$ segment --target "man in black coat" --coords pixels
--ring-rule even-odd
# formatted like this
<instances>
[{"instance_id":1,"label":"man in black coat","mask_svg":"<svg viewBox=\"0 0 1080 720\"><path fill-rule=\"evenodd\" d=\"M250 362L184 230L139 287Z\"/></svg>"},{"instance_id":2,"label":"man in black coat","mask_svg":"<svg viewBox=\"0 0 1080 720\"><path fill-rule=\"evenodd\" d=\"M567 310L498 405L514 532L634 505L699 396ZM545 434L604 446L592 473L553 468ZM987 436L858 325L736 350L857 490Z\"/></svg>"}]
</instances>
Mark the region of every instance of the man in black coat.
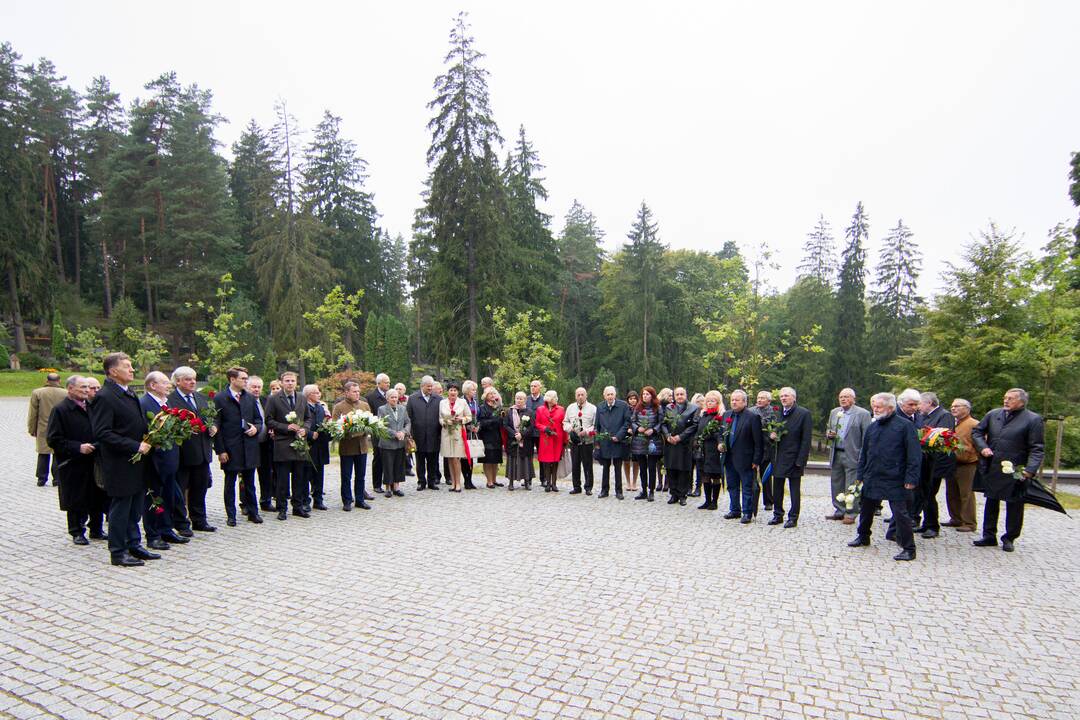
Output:
<instances>
[{"instance_id":1,"label":"man in black coat","mask_svg":"<svg viewBox=\"0 0 1080 720\"><path fill-rule=\"evenodd\" d=\"M597 498L608 498L610 485L609 475L613 463L614 468L616 496L619 500L623 499L622 484L622 462L629 457L630 442L626 439L633 412L625 401L617 397L616 390L613 386L606 386L603 392L603 401L597 405L595 427L598 434L603 433L610 436L603 440L597 439L595 453L602 467L601 491Z\"/></svg>"},{"instance_id":2,"label":"man in black coat","mask_svg":"<svg viewBox=\"0 0 1080 720\"><path fill-rule=\"evenodd\" d=\"M94 467L96 448L87 404L88 384L84 378L72 375L66 382L67 397L53 409L48 419L46 440L53 453L53 469L59 481L59 497L60 509L66 511L68 531L76 545L89 545L84 530L89 527L91 538L104 538L102 512L105 502L103 494L94 482Z\"/></svg>"},{"instance_id":3,"label":"man in black coat","mask_svg":"<svg viewBox=\"0 0 1080 720\"><path fill-rule=\"evenodd\" d=\"M916 552L912 521L909 511L910 492L918 484L922 453L914 423L897 412L897 398L890 393L878 393L871 398L874 419L864 433L856 479L862 483L860 513L856 539L848 543L849 547L869 546L874 517L884 498L889 501L894 522L897 541L903 550L893 558L898 561L915 560Z\"/></svg>"},{"instance_id":4,"label":"man in black coat","mask_svg":"<svg viewBox=\"0 0 1080 720\"><path fill-rule=\"evenodd\" d=\"M699 410L697 406L688 402L686 389L678 386L674 391L674 403L667 407L665 414L660 417L660 431L663 438L663 453L665 468L668 476L669 494L668 504L679 504L684 507L691 488L691 473L693 466L692 444L695 437Z\"/></svg>"},{"instance_id":5,"label":"man in black coat","mask_svg":"<svg viewBox=\"0 0 1080 720\"><path fill-rule=\"evenodd\" d=\"M537 411L544 405L544 390L543 383L539 380L531 380L529 393L526 399L526 410L528 415L535 420ZM528 441L530 444L530 463L532 462L531 458L537 457L539 445L540 431L535 422L533 422L528 432Z\"/></svg>"},{"instance_id":6,"label":"man in black coat","mask_svg":"<svg viewBox=\"0 0 1080 720\"><path fill-rule=\"evenodd\" d=\"M264 425L258 402L246 389L249 379L247 369L242 367L232 367L225 372L229 385L227 389L216 394L213 401L219 412L215 420L217 431L214 437L214 445L224 476L224 501L228 526L236 526L236 479L240 478L241 508L249 521L257 524L263 522L259 513L255 492L255 470L260 460L258 437Z\"/></svg>"},{"instance_id":7,"label":"man in black coat","mask_svg":"<svg viewBox=\"0 0 1080 720\"><path fill-rule=\"evenodd\" d=\"M387 404L386 395L390 387L390 379L385 373L381 373L376 376L376 387L368 393L365 399L373 415L378 416L378 410ZM377 442L374 442L372 450L372 486L375 492L382 492L382 460ZM362 502L366 498L356 498Z\"/></svg>"},{"instance_id":8,"label":"man in black coat","mask_svg":"<svg viewBox=\"0 0 1080 720\"><path fill-rule=\"evenodd\" d=\"M144 498L147 490L144 475L147 461L131 462L134 455L145 455L153 448L143 439L147 431L147 420L135 393L128 388L135 375L129 357L123 353L111 353L104 359L105 384L91 405L90 414L94 437L100 453L99 461L106 492L110 496L108 541L112 564L119 566L141 566L144 560L161 558L142 546L139 521L142 516Z\"/></svg>"},{"instance_id":9,"label":"man in black coat","mask_svg":"<svg viewBox=\"0 0 1080 720\"><path fill-rule=\"evenodd\" d=\"M1029 394L1021 388L1012 388L1004 394L1003 408L990 411L972 431L972 440L981 457L980 464L986 499L984 510L982 538L973 542L975 546L986 547L997 545L996 533L1001 501L1006 503L1005 533L1001 537L1002 549L1007 552L1013 551L1015 541L1021 533L1024 513L1024 496L1027 481L1036 475L1044 457L1044 422L1042 417L1026 408Z\"/></svg>"},{"instance_id":10,"label":"man in black coat","mask_svg":"<svg viewBox=\"0 0 1080 720\"><path fill-rule=\"evenodd\" d=\"M298 437L305 438L306 432L303 426L306 419L307 404L297 391L297 374L289 370L281 374L282 390L271 395L266 408L266 422L274 433L273 446L276 502L279 520L287 520L287 504L291 498L293 516L307 518L311 515L302 507L307 492L304 486L304 465L306 461L290 445Z\"/></svg>"},{"instance_id":11,"label":"man in black coat","mask_svg":"<svg viewBox=\"0 0 1080 720\"><path fill-rule=\"evenodd\" d=\"M173 516L174 526L181 530L180 535L188 536L191 529L202 532L213 532L217 529L207 522L205 498L208 490L212 485L211 464L213 449L213 439L217 431L215 424L207 422L207 433L194 436L182 444L180 451L180 467L177 478L180 486L187 498L187 514L176 512ZM207 396L195 390L197 375L191 367L181 366L172 371L172 381L175 388L168 398L169 406L192 410L206 420L209 404Z\"/></svg>"},{"instance_id":12,"label":"man in black coat","mask_svg":"<svg viewBox=\"0 0 1080 720\"><path fill-rule=\"evenodd\" d=\"M439 410L440 398L432 392L434 380L431 376L424 376L421 381L420 389L409 397L406 408L411 427L412 436L415 443L417 490L438 490L440 477L438 457L441 438L441 426L439 420Z\"/></svg>"},{"instance_id":13,"label":"man in black coat","mask_svg":"<svg viewBox=\"0 0 1080 720\"><path fill-rule=\"evenodd\" d=\"M940 531L939 510L937 500L937 495L944 479L951 479L955 471L956 461L952 454L936 454L924 453L921 468L918 495L922 505L913 512L922 511L924 522L913 530L924 538L930 539L938 537ZM938 396L932 392L923 392L920 399L918 428L943 428L949 430L955 430L956 421L950 412L940 406Z\"/></svg>"},{"instance_id":14,"label":"man in black coat","mask_svg":"<svg viewBox=\"0 0 1080 720\"><path fill-rule=\"evenodd\" d=\"M329 437L318 429L329 416L321 400L321 390L317 384L308 384L303 389L303 394L306 405L306 418L304 423L310 461L304 463L305 481L304 485L310 494L305 500L304 509L309 512L313 508L319 510L327 510L324 500L325 467L330 463Z\"/></svg>"},{"instance_id":15,"label":"man in black coat","mask_svg":"<svg viewBox=\"0 0 1080 720\"><path fill-rule=\"evenodd\" d=\"M730 394L731 409L724 414L723 425L725 456L724 464L729 496L729 510L724 519L740 518L740 524L750 524L755 510L755 485L757 481L756 470L761 464L764 453L760 416L747 410L747 393L739 388Z\"/></svg>"},{"instance_id":16,"label":"man in black coat","mask_svg":"<svg viewBox=\"0 0 1080 720\"><path fill-rule=\"evenodd\" d=\"M760 480L765 468L772 462L776 449L776 443L768 441L768 432L764 430L765 424L771 420L775 413L772 403L774 398L769 390L760 390L756 397L756 404L748 409L760 417L765 435L764 440L764 452L762 464L757 471ZM764 511L771 511L773 504L772 491L772 483L767 479L761 482L761 498ZM755 512L758 505L755 500Z\"/></svg>"},{"instance_id":17,"label":"man in black coat","mask_svg":"<svg viewBox=\"0 0 1080 720\"><path fill-rule=\"evenodd\" d=\"M795 388L785 387L778 392L782 411L774 418L784 423L785 429L782 433L773 432L766 435L767 440L775 445L775 452L772 464L772 483L773 515L767 524L774 525L783 522L783 512L785 479L790 487L791 507L784 528L793 528L797 526L801 504L801 479L809 457L812 437L812 422L809 410L796 404L797 396Z\"/></svg>"},{"instance_id":18,"label":"man in black coat","mask_svg":"<svg viewBox=\"0 0 1080 720\"><path fill-rule=\"evenodd\" d=\"M274 465L273 456L273 441L266 420L266 409L269 397L263 395L264 381L260 376L249 376L246 392L255 402L257 411L262 425L256 437L259 450L257 470L259 490L258 495L259 505L261 509L268 512L277 510L273 504L275 484L273 474Z\"/></svg>"},{"instance_id":19,"label":"man in black coat","mask_svg":"<svg viewBox=\"0 0 1080 720\"><path fill-rule=\"evenodd\" d=\"M183 514L184 499L177 480L180 452L179 446L166 449L157 447L147 456L146 479L150 492L144 504L143 523L147 547L153 550L169 550L170 543L184 544L189 542L189 538L176 534L172 519ZM140 400L140 405L148 419L154 417L167 405L166 400L170 387L169 378L159 371L150 371L144 380L145 393ZM151 497L159 499L160 503L155 505ZM185 443L193 439L188 437Z\"/></svg>"}]
</instances>

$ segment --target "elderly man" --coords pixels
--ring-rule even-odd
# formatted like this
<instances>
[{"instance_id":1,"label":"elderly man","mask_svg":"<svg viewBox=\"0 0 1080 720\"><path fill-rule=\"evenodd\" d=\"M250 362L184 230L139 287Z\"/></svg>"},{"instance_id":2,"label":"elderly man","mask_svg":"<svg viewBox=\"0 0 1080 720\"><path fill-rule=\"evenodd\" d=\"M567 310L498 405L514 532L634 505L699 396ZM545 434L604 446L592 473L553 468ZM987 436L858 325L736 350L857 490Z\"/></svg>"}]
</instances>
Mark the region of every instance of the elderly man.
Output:
<instances>
[{"instance_id":1,"label":"elderly man","mask_svg":"<svg viewBox=\"0 0 1080 720\"><path fill-rule=\"evenodd\" d=\"M845 388L840 391L838 398L839 405L830 412L826 435L832 445L830 458L831 476L831 495L834 513L825 517L831 520L841 520L846 524L854 524L859 508L857 504L850 508L836 498L857 482L857 470L864 433L871 421L870 412L856 404L856 395L853 389Z\"/></svg>"},{"instance_id":2,"label":"elderly man","mask_svg":"<svg viewBox=\"0 0 1080 720\"><path fill-rule=\"evenodd\" d=\"M602 485L598 498L608 498L611 466L614 462L615 487L617 499L623 499L622 484L622 463L629 455L629 444L627 434L630 424L632 411L627 403L617 397L614 386L606 386L603 392L603 402L597 406L595 426L598 433L602 433L607 436L599 441L597 453L602 467ZM525 405L528 407L528 398Z\"/></svg>"},{"instance_id":3,"label":"elderly man","mask_svg":"<svg viewBox=\"0 0 1080 720\"><path fill-rule=\"evenodd\" d=\"M937 495L943 480L951 479L955 471L955 458L950 454L933 454L925 453L923 458L919 486L916 499L917 503L916 511L922 511L924 522L913 531L921 534L923 538L929 539L938 537L940 531L939 510L937 500ZM942 428L948 430L955 430L955 420L951 413L940 406L938 396L932 392L925 392L920 395L919 414L919 428Z\"/></svg>"},{"instance_id":4,"label":"elderly man","mask_svg":"<svg viewBox=\"0 0 1080 720\"><path fill-rule=\"evenodd\" d=\"M325 467L330 463L330 440L326 433L319 429L329 415L321 399L321 390L318 385L313 383L304 386L302 393L307 404L307 413L305 423L309 454L308 462L304 463L305 479L303 485L305 492L305 500L304 509L309 512L313 509L324 511L328 509L324 502Z\"/></svg>"},{"instance_id":5,"label":"elderly man","mask_svg":"<svg viewBox=\"0 0 1080 720\"><path fill-rule=\"evenodd\" d=\"M973 490L974 478L977 468L979 456L973 443L972 432L978 423L971 415L971 402L962 398L957 398L952 401L950 410L956 422L955 433L962 446L955 454L956 465L955 472L946 482L946 501L950 519L943 525L954 528L959 532L972 532L977 529L975 513L976 503Z\"/></svg>"},{"instance_id":6,"label":"elderly man","mask_svg":"<svg viewBox=\"0 0 1080 720\"><path fill-rule=\"evenodd\" d=\"M303 486L305 460L290 446L296 439L305 437L307 431L304 427L308 405L297 393L297 374L291 370L281 374L281 390L272 394L266 406L266 421L273 434L273 444L275 491L278 520L283 521L288 517L287 505L291 498L293 515L306 518L311 514L303 508L306 492Z\"/></svg>"},{"instance_id":7,"label":"elderly man","mask_svg":"<svg viewBox=\"0 0 1080 720\"><path fill-rule=\"evenodd\" d=\"M340 492L343 511L351 511L355 500L356 507L367 510L371 507L366 503L367 495L365 487L368 451L372 444L372 439L365 435L353 435L341 439L338 443L340 466ZM349 379L344 385L344 398L333 406L332 419L336 420L350 413L358 411L370 411L369 405L361 396L359 384Z\"/></svg>"},{"instance_id":8,"label":"elderly man","mask_svg":"<svg viewBox=\"0 0 1080 720\"><path fill-rule=\"evenodd\" d=\"M170 543L183 544L189 542L188 538L179 535L174 531L173 519L177 514L179 505L181 516L184 500L177 481L180 452L179 446L167 449L156 448L150 453L146 476L150 492L144 505L143 525L148 547L154 550L169 550ZM168 377L163 372L151 371L144 379L145 392L140 401L141 408L148 417L157 415L167 404L166 399L172 386ZM150 499L160 500L160 505Z\"/></svg>"},{"instance_id":9,"label":"elderly man","mask_svg":"<svg viewBox=\"0 0 1080 720\"><path fill-rule=\"evenodd\" d=\"M773 419L774 413L772 406L773 396L769 390L761 390L757 394L754 406L748 409L761 417L763 432L765 424ZM764 470L774 458L776 448L775 443L770 442L766 434L764 446L764 453L762 466L757 469L759 482L761 481ZM760 483L763 508L766 512L772 510L773 504L772 484L769 480L765 480Z\"/></svg>"},{"instance_id":10,"label":"elderly man","mask_svg":"<svg viewBox=\"0 0 1080 720\"><path fill-rule=\"evenodd\" d=\"M531 380L529 394L526 400L526 409L528 414L535 419L539 408L544 405L544 388L543 383L539 380ZM537 456L539 444L540 431L535 422L529 427L527 439L530 445L531 454L530 458Z\"/></svg>"},{"instance_id":11,"label":"elderly man","mask_svg":"<svg viewBox=\"0 0 1080 720\"><path fill-rule=\"evenodd\" d=\"M259 489L258 497L260 509L269 512L276 511L273 501L275 493L274 489L275 485L273 475L274 464L273 459L273 440L266 422L266 409L269 397L263 395L264 381L260 376L254 375L249 377L246 390L255 402L256 408L262 425L256 437L259 450L259 460L257 469Z\"/></svg>"},{"instance_id":12,"label":"elderly man","mask_svg":"<svg viewBox=\"0 0 1080 720\"><path fill-rule=\"evenodd\" d=\"M596 406L588 402L586 388L580 387L575 390L575 403L566 408L563 425L564 431L568 434L571 452L573 488L569 494L578 494L582 493L581 475L584 474L584 486L586 494L591 496L594 482L593 463L594 440L596 431Z\"/></svg>"},{"instance_id":13,"label":"elderly man","mask_svg":"<svg viewBox=\"0 0 1080 720\"><path fill-rule=\"evenodd\" d=\"M781 433L774 431L767 434L766 439L775 446L772 477L774 505L773 515L767 524L776 525L783 522L783 512L785 481L790 485L791 507L784 528L796 528L801 506L801 479L809 457L812 437L812 422L809 410L797 405L797 394L793 387L784 387L779 391L781 410L776 419L784 424L785 430Z\"/></svg>"},{"instance_id":14,"label":"elderly man","mask_svg":"<svg viewBox=\"0 0 1080 720\"><path fill-rule=\"evenodd\" d=\"M67 397L53 409L48 420L46 439L54 454L55 462L54 470L59 482L59 501L61 510L66 511L68 532L76 545L89 545L85 532L88 523L91 537L103 538L102 513L103 497L94 480L94 467L96 448L87 405L88 385L84 378L74 375L67 379L66 388Z\"/></svg>"},{"instance_id":15,"label":"elderly man","mask_svg":"<svg viewBox=\"0 0 1080 720\"><path fill-rule=\"evenodd\" d=\"M1025 483L1036 475L1044 457L1044 422L1042 417L1027 408L1028 393L1020 388L1013 388L1004 393L1003 408L990 411L972 431L972 440L981 457L980 463L984 481L985 501L982 538L973 542L974 546L984 547L995 546L997 542L996 534L1001 500L1006 502L1005 532L1001 537L1002 549L1007 552L1013 552L1015 540L1020 536L1023 524Z\"/></svg>"},{"instance_id":16,"label":"elderly man","mask_svg":"<svg viewBox=\"0 0 1080 720\"><path fill-rule=\"evenodd\" d=\"M136 395L129 386L135 376L130 359L125 353L111 353L104 358L105 385L90 406L90 414L95 440L101 454L101 468L106 492L110 498L108 517L108 542L112 565L127 567L144 565L144 560L160 559L160 554L150 552L142 546L139 525L147 488L144 474L148 465L147 461L130 462L135 454L145 455L151 451L151 445L142 439L147 431L147 419Z\"/></svg>"},{"instance_id":17,"label":"elderly man","mask_svg":"<svg viewBox=\"0 0 1080 720\"><path fill-rule=\"evenodd\" d=\"M235 366L225 371L229 388L216 394L213 400L218 410L215 422L218 430L214 438L214 448L224 475L224 491L223 496L228 526L236 527L236 484L239 477L241 510L250 522L260 525L263 521L259 513L255 490L255 475L260 459L260 451L258 437L263 428L262 412L257 400L246 391L249 380L247 368Z\"/></svg>"},{"instance_id":18,"label":"elderly man","mask_svg":"<svg viewBox=\"0 0 1080 720\"><path fill-rule=\"evenodd\" d=\"M740 388L730 394L731 409L726 412L723 418L722 443L725 453L724 466L729 492L729 511L724 515L725 519L740 519L741 524L751 524L756 508L754 486L757 482L755 470L761 465L764 453L761 419L757 414L747 411L747 393Z\"/></svg>"},{"instance_id":19,"label":"elderly man","mask_svg":"<svg viewBox=\"0 0 1080 720\"><path fill-rule=\"evenodd\" d=\"M48 482L50 471L51 450L46 439L48 421L54 408L67 398L69 394L59 385L60 377L56 372L46 374L45 385L32 391L29 406L27 421L28 432L35 440L37 455L37 465L36 474L38 487L45 486ZM55 469L53 475L53 485L57 484Z\"/></svg>"},{"instance_id":20,"label":"elderly man","mask_svg":"<svg viewBox=\"0 0 1080 720\"><path fill-rule=\"evenodd\" d=\"M696 404L688 402L687 391L682 387L677 387L674 391L674 402L667 410L671 417L665 417L661 419L660 431L664 441L663 453L665 468L668 474L669 496L668 504L678 504L684 507L691 488L691 473L693 466L692 444L695 437L700 409Z\"/></svg>"},{"instance_id":21,"label":"elderly man","mask_svg":"<svg viewBox=\"0 0 1080 720\"><path fill-rule=\"evenodd\" d=\"M916 552L912 522L909 512L909 493L918 484L922 455L914 424L897 415L896 408L896 397L889 393L878 393L870 400L876 418L866 430L860 455L857 476L862 485L862 498L857 535L847 546L856 547L869 545L875 513L884 499L888 499L896 528L897 540L903 550L893 558L898 561L915 560Z\"/></svg>"},{"instance_id":22,"label":"elderly man","mask_svg":"<svg viewBox=\"0 0 1080 720\"><path fill-rule=\"evenodd\" d=\"M372 413L377 415L380 408L387 404L386 396L390 388L390 380L387 374L379 373L376 377L376 387L369 392L365 398L366 404ZM382 461L378 444L376 442L373 449L372 468L372 488L377 493L382 492Z\"/></svg>"},{"instance_id":23,"label":"elderly man","mask_svg":"<svg viewBox=\"0 0 1080 720\"><path fill-rule=\"evenodd\" d=\"M421 379L420 389L410 396L406 405L412 437L415 443L417 490L438 490L440 477L438 458L441 438L441 428L439 416L440 397L434 394L434 379L428 375Z\"/></svg>"},{"instance_id":24,"label":"elderly man","mask_svg":"<svg viewBox=\"0 0 1080 720\"><path fill-rule=\"evenodd\" d=\"M208 523L205 500L207 491L212 484L211 465L213 454L213 439L217 432L217 427L208 422L208 432L191 437L180 447L180 467L177 475L180 487L187 499L187 514L181 509L174 509L173 520L181 535L189 537L192 530L203 532L213 532L217 529ZM172 374L174 389L168 398L169 406L192 410L205 419L209 416L207 396L195 391L197 376L193 368L182 366L175 369Z\"/></svg>"},{"instance_id":25,"label":"elderly man","mask_svg":"<svg viewBox=\"0 0 1080 720\"><path fill-rule=\"evenodd\" d=\"M96 398L97 394L102 388L101 384L94 376L88 376L84 378L86 385L88 402L92 402Z\"/></svg>"}]
</instances>

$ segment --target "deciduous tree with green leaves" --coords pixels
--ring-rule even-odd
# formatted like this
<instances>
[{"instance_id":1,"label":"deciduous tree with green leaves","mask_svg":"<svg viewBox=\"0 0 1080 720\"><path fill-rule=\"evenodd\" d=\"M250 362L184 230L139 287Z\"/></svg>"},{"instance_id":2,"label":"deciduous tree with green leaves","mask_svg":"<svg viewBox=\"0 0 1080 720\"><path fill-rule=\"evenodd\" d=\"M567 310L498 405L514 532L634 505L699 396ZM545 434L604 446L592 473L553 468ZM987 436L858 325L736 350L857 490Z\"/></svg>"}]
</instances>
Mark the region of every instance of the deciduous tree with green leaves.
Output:
<instances>
[{"instance_id":1,"label":"deciduous tree with green leaves","mask_svg":"<svg viewBox=\"0 0 1080 720\"><path fill-rule=\"evenodd\" d=\"M192 355L192 362L204 361L210 368L210 376L207 380L224 382L227 369L235 365L245 366L253 361L254 357L241 342L240 336L250 325L250 320L238 320L230 307L230 299L236 292L231 274L227 273L221 276L219 285L215 292L216 303L198 301L192 306L205 312L210 319L211 330L195 330L196 336L201 340L205 350L203 356Z\"/></svg>"},{"instance_id":2,"label":"deciduous tree with green leaves","mask_svg":"<svg viewBox=\"0 0 1080 720\"><path fill-rule=\"evenodd\" d=\"M318 339L318 343L301 351L301 358L316 377L323 377L355 363L355 358L344 340L346 333L356 328L356 320L360 317L363 291L358 291L348 296L339 284L328 293L321 304L312 311L305 312L303 316L307 324Z\"/></svg>"},{"instance_id":3,"label":"deciduous tree with green leaves","mask_svg":"<svg viewBox=\"0 0 1080 720\"><path fill-rule=\"evenodd\" d=\"M500 353L498 357L489 358L489 362L495 369L493 377L496 387L501 388L512 397L512 393L526 388L533 379L539 379L549 388L555 379L562 353L546 342L541 327L552 320L550 314L545 310L519 312L512 321L505 307L488 307L487 311L491 314L492 325L499 340Z\"/></svg>"}]
</instances>

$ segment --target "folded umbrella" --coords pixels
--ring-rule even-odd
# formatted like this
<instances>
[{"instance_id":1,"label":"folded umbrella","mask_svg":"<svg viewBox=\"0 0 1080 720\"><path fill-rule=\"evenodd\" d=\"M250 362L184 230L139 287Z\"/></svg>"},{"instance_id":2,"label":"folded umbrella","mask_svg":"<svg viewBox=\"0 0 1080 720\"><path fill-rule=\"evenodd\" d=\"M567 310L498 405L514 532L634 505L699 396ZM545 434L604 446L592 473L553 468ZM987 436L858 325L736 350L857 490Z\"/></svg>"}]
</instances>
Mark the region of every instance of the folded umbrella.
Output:
<instances>
[{"instance_id":1,"label":"folded umbrella","mask_svg":"<svg viewBox=\"0 0 1080 720\"><path fill-rule=\"evenodd\" d=\"M1024 503L1041 507L1068 515L1066 511L1053 493L1036 477L1032 477L1022 484L1024 488L1021 500L1022 499Z\"/></svg>"},{"instance_id":2,"label":"folded umbrella","mask_svg":"<svg viewBox=\"0 0 1080 720\"><path fill-rule=\"evenodd\" d=\"M762 474L761 481L763 483L767 482L771 476L772 470L772 463L770 462Z\"/></svg>"}]
</instances>

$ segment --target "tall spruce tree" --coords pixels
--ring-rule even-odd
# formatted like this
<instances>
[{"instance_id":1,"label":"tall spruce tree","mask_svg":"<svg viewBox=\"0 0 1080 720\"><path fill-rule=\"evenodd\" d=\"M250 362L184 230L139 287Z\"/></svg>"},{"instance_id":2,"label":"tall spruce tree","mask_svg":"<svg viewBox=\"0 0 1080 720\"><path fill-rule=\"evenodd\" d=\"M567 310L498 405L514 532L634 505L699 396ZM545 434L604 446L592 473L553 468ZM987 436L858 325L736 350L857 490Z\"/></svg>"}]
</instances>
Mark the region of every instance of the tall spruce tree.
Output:
<instances>
[{"instance_id":1,"label":"tall spruce tree","mask_svg":"<svg viewBox=\"0 0 1080 720\"><path fill-rule=\"evenodd\" d=\"M544 168L532 144L527 138L524 126L521 126L513 150L508 154L504 168L504 178L509 212L508 257L510 264L509 271L517 281L514 293L509 297L507 305L512 314L526 307L550 307L555 290L541 273L531 272L534 268L555 266L557 254L554 239L549 228L550 216L538 209L538 203L547 200L548 196L541 173Z\"/></svg>"},{"instance_id":2,"label":"tall spruce tree","mask_svg":"<svg viewBox=\"0 0 1080 720\"><path fill-rule=\"evenodd\" d=\"M833 284L836 272L835 242L829 224L822 214L813 230L807 234L807 240L804 246L804 256L798 267L799 277L814 277L829 287Z\"/></svg>"},{"instance_id":3,"label":"tall spruce tree","mask_svg":"<svg viewBox=\"0 0 1080 720\"><path fill-rule=\"evenodd\" d=\"M109 164L121 141L124 127L125 117L119 94L113 91L107 78L100 76L93 78L85 94L85 109L80 130L81 153L84 159L85 187L83 194L88 239L95 244L100 253L101 291L102 305L106 319L112 314L114 288L112 279L115 265L115 239L101 220L108 211L110 198L107 192Z\"/></svg>"},{"instance_id":4,"label":"tall spruce tree","mask_svg":"<svg viewBox=\"0 0 1080 720\"><path fill-rule=\"evenodd\" d=\"M237 233L240 246L245 255L250 254L257 238L268 231L276 212L276 197L281 177L281 168L268 132L252 119L232 146L233 161L229 167L229 187L237 218ZM249 264L235 273L239 287L255 289L254 269Z\"/></svg>"},{"instance_id":5,"label":"tall spruce tree","mask_svg":"<svg viewBox=\"0 0 1080 720\"><path fill-rule=\"evenodd\" d=\"M831 352L830 388L826 392L835 393L845 387L853 387L860 397L864 397L867 390L866 354L866 300L865 296L866 258L865 244L869 239L869 218L860 200L845 233L847 242L842 253L836 302L835 330L829 343Z\"/></svg>"},{"instance_id":6,"label":"tall spruce tree","mask_svg":"<svg viewBox=\"0 0 1080 720\"><path fill-rule=\"evenodd\" d=\"M556 301L556 315L561 333L558 346L563 348L563 366L568 375L584 379L594 374L603 358L598 354L599 343L594 342L597 323L596 311L600 301L599 280L605 254L600 244L604 234L598 225L595 216L575 199L565 218L564 227L557 241L557 250L561 292Z\"/></svg>"},{"instance_id":7,"label":"tall spruce tree","mask_svg":"<svg viewBox=\"0 0 1080 720\"><path fill-rule=\"evenodd\" d=\"M915 342L912 332L919 323L918 308L922 301L917 292L917 285L922 263L922 253L913 239L913 232L899 220L896 227L892 228L884 238L875 270L875 290L871 293L870 332L875 341L870 347L868 366L879 375L885 374L895 359Z\"/></svg>"}]
</instances>

